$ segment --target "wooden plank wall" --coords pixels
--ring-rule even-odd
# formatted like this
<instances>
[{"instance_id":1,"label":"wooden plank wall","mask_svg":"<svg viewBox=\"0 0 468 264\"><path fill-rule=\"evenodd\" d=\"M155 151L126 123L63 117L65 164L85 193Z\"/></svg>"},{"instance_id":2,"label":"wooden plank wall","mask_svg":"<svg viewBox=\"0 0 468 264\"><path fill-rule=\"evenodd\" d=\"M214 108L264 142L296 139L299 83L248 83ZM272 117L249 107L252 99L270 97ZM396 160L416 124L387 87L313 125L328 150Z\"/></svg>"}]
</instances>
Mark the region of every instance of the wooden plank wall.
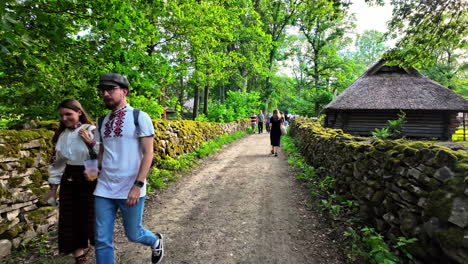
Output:
<instances>
[{"instance_id":1,"label":"wooden plank wall","mask_svg":"<svg viewBox=\"0 0 468 264\"><path fill-rule=\"evenodd\" d=\"M360 111L358 112L333 112L328 114L327 127L342 129L346 132L355 135L366 136L370 136L372 131L376 128L380 129L387 126L387 121L397 119L398 112L366 112ZM407 137L419 138L424 137L429 137L446 138L454 131L451 127L455 113L431 112L411 112L407 111L407 122L403 129L403 134Z\"/></svg>"}]
</instances>

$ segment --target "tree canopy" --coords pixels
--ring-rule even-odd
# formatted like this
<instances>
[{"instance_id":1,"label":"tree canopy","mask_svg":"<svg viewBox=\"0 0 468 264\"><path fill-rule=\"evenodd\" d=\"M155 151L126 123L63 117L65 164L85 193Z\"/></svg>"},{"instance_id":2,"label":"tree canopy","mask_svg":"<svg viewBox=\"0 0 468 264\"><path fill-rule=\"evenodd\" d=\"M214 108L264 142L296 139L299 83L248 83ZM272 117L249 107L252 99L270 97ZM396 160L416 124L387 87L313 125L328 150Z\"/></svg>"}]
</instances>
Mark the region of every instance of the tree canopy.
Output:
<instances>
[{"instance_id":1,"label":"tree canopy","mask_svg":"<svg viewBox=\"0 0 468 264\"><path fill-rule=\"evenodd\" d=\"M322 108L380 58L385 57L398 64L417 67L424 74L466 97L468 93L466 57L467 5L463 0L441 1L392 0L393 15L388 24L388 32L367 31L353 36L355 22L349 8L353 1L341 0L154 0L149 1L133 0L64 0L58 1L6 0L0 3L0 119L55 119L57 103L66 98L77 98L95 119L103 114L104 109L96 87L100 74L107 72L117 72L128 77L131 83L130 104L147 112L154 118L161 118L165 109L176 109L182 118L196 118L203 112L202 118L223 123L241 117L254 109L270 111L275 108L304 115L319 115ZM193 109L184 111L182 106L189 100L193 100ZM391 50L385 41L394 37L396 44ZM370 4L382 4L384 0L366 0Z\"/></svg>"}]
</instances>

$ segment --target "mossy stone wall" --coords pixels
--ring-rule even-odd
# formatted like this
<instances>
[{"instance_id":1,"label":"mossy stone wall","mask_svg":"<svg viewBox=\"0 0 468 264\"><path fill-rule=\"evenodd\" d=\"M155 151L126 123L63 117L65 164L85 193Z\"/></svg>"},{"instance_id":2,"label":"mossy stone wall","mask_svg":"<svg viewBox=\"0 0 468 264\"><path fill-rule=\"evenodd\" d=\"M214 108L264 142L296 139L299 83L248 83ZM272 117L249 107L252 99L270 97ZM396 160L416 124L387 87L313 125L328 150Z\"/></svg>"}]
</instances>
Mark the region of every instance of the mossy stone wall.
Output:
<instances>
[{"instance_id":1,"label":"mossy stone wall","mask_svg":"<svg viewBox=\"0 0 468 264\"><path fill-rule=\"evenodd\" d=\"M385 140L356 137L346 134L341 130L324 128L316 121L305 119L298 119L291 124L291 135L295 138L302 153L311 165L336 179L336 189L339 193L359 201L361 215L390 239L401 236L418 239L417 243L410 247L410 252L425 263L468 263L468 156L465 150L453 150L443 146L422 142L411 142L403 140Z\"/></svg>"},{"instance_id":2,"label":"mossy stone wall","mask_svg":"<svg viewBox=\"0 0 468 264\"><path fill-rule=\"evenodd\" d=\"M28 123L28 128L35 128L24 130L0 130L0 259L10 254L12 248L16 248L22 243L26 243L38 234L47 232L49 227L57 222L57 210L41 201L40 197L49 190L47 168L52 148L51 140L54 129L58 128L58 122L50 121L41 121L33 123ZM198 122L185 120L175 121L153 120L155 129L154 146L155 153L154 158L157 167L160 160L167 155L174 158L192 151L204 142L226 134L246 129L248 125L248 120L239 120L234 122L221 124L220 123Z\"/></svg>"}]
</instances>

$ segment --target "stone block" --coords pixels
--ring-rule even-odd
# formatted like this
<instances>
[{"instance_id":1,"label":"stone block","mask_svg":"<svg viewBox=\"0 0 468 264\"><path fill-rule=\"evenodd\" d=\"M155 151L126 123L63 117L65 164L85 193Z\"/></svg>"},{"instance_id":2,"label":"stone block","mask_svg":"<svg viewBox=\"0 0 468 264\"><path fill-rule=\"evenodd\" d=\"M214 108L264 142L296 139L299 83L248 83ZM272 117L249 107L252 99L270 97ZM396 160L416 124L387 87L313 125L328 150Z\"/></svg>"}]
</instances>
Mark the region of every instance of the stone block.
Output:
<instances>
[{"instance_id":1,"label":"stone block","mask_svg":"<svg viewBox=\"0 0 468 264\"><path fill-rule=\"evenodd\" d=\"M21 172L16 171L16 170L11 173L11 177L13 178L26 177L31 175L35 172L36 172L37 169L35 168L27 168L25 171L20 173Z\"/></svg>"},{"instance_id":2,"label":"stone block","mask_svg":"<svg viewBox=\"0 0 468 264\"><path fill-rule=\"evenodd\" d=\"M435 172L434 177L435 178L440 181L443 182L447 181L449 179L455 175L447 166L445 166L439 169Z\"/></svg>"},{"instance_id":3,"label":"stone block","mask_svg":"<svg viewBox=\"0 0 468 264\"><path fill-rule=\"evenodd\" d=\"M32 204L32 205L21 208L21 212L27 212L37 209L37 206L34 204Z\"/></svg>"},{"instance_id":4,"label":"stone block","mask_svg":"<svg viewBox=\"0 0 468 264\"><path fill-rule=\"evenodd\" d=\"M17 238L12 239L11 243L12 242L13 249L14 248L18 248L20 245L22 240L21 237L17 237Z\"/></svg>"},{"instance_id":5,"label":"stone block","mask_svg":"<svg viewBox=\"0 0 468 264\"><path fill-rule=\"evenodd\" d=\"M468 249L468 231L464 231L463 246L463 247Z\"/></svg>"},{"instance_id":6,"label":"stone block","mask_svg":"<svg viewBox=\"0 0 468 264\"><path fill-rule=\"evenodd\" d=\"M448 221L462 228L468 226L468 198L464 197L458 197L454 199L451 213L449 218Z\"/></svg>"},{"instance_id":7,"label":"stone block","mask_svg":"<svg viewBox=\"0 0 468 264\"><path fill-rule=\"evenodd\" d=\"M22 234L21 237L21 238L24 243L28 243L31 239L37 236L37 234L33 229L29 229L29 230Z\"/></svg>"},{"instance_id":8,"label":"stone block","mask_svg":"<svg viewBox=\"0 0 468 264\"><path fill-rule=\"evenodd\" d=\"M41 146L40 140L36 139L26 143L22 143L21 146L22 149L28 149L37 148Z\"/></svg>"},{"instance_id":9,"label":"stone block","mask_svg":"<svg viewBox=\"0 0 468 264\"><path fill-rule=\"evenodd\" d=\"M422 173L421 171L415 168L410 168L408 171L408 175L416 179L420 179L419 178Z\"/></svg>"},{"instance_id":10,"label":"stone block","mask_svg":"<svg viewBox=\"0 0 468 264\"><path fill-rule=\"evenodd\" d=\"M21 158L11 157L5 157L0 155L0 163L11 162L17 161Z\"/></svg>"},{"instance_id":11,"label":"stone block","mask_svg":"<svg viewBox=\"0 0 468 264\"><path fill-rule=\"evenodd\" d=\"M23 150L19 152L21 158L28 157L30 156L30 152L29 151L25 151Z\"/></svg>"},{"instance_id":12,"label":"stone block","mask_svg":"<svg viewBox=\"0 0 468 264\"><path fill-rule=\"evenodd\" d=\"M12 245L11 241L4 239L2 240L0 240L0 259L5 257L11 254L11 251Z\"/></svg>"},{"instance_id":13,"label":"stone block","mask_svg":"<svg viewBox=\"0 0 468 264\"><path fill-rule=\"evenodd\" d=\"M56 212L56 214L51 216L52 217L47 218L46 223L50 225L53 225L57 223L58 221L58 210L54 211Z\"/></svg>"},{"instance_id":14,"label":"stone block","mask_svg":"<svg viewBox=\"0 0 468 264\"><path fill-rule=\"evenodd\" d=\"M2 207L0 207L1 208L0 210L0 214L3 213L15 210L15 209L12 208L11 205L2 205Z\"/></svg>"},{"instance_id":15,"label":"stone block","mask_svg":"<svg viewBox=\"0 0 468 264\"><path fill-rule=\"evenodd\" d=\"M440 222L438 218L437 217L433 217L423 224L423 228L426 234L431 238L433 238L434 234L435 231L440 228Z\"/></svg>"},{"instance_id":16,"label":"stone block","mask_svg":"<svg viewBox=\"0 0 468 264\"><path fill-rule=\"evenodd\" d=\"M20 211L21 210L16 209L6 213L6 218L8 221L12 221L14 219L19 215Z\"/></svg>"},{"instance_id":17,"label":"stone block","mask_svg":"<svg viewBox=\"0 0 468 264\"><path fill-rule=\"evenodd\" d=\"M50 225L46 223L46 224L37 225L35 229L36 233L39 234L47 233L49 226Z\"/></svg>"},{"instance_id":18,"label":"stone block","mask_svg":"<svg viewBox=\"0 0 468 264\"><path fill-rule=\"evenodd\" d=\"M28 202L13 204L11 207L11 208L16 209L17 209L28 206L33 204L33 202L32 201L28 201Z\"/></svg>"}]
</instances>

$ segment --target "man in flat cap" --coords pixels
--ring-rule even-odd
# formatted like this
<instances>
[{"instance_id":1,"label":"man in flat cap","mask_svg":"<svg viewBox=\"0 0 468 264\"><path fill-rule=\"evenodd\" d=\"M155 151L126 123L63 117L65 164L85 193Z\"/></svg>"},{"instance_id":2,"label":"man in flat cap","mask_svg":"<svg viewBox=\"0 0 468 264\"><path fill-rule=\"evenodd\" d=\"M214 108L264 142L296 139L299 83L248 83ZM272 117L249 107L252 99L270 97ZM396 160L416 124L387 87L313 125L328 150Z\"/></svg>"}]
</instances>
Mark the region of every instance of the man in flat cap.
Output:
<instances>
[{"instance_id":1,"label":"man in flat cap","mask_svg":"<svg viewBox=\"0 0 468 264\"><path fill-rule=\"evenodd\" d=\"M101 167L100 173L95 191L96 243L96 259L98 264L114 264L114 249L113 242L114 224L117 211L120 209L127 238L131 241L150 246L152 251L152 263L160 263L163 256L163 240L161 234L152 232L142 227L142 220L146 190L146 185L145 181L153 159L153 144L154 128L151 120L147 113L133 108L127 103L126 98L130 90L129 82L124 76L114 73L107 73L102 75L98 86L106 106L111 112L99 119L94 138L100 143L99 159Z\"/></svg>"}]
</instances>

